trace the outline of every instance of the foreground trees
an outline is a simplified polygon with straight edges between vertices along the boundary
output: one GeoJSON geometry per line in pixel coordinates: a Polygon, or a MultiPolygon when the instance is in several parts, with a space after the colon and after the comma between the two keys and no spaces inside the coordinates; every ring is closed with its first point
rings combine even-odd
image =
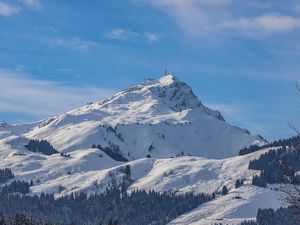
{"type": "MultiPolygon", "coordinates": [[[[126,189],[127,185],[126,184],[119,186],[115,186],[107,189],[105,193],[88,195],[84,192],[76,193],[56,199],[52,194],[42,194],[38,196],[21,195],[15,192],[14,193],[8,192],[4,187],[0,192],[0,212],[3,212],[7,217],[14,216],[21,213],[30,216],[36,220],[49,221],[60,224],[68,224],[72,223],[80,225],[83,224],[94,224],[127,225],[139,225],[146,224],[159,225],[166,224],[176,217],[195,208],[201,204],[211,200],[212,196],[205,194],[201,194],[195,195],[190,193],[179,195],[174,192],[159,193],[152,191],[149,192],[136,190],[129,194],[126,189]]],[[[129,178],[130,174],[129,168],[123,168],[129,178]]],[[[37,224],[31,222],[22,224],[37,224]]],[[[19,223],[12,223],[12,225],[19,225],[19,223]]]]}

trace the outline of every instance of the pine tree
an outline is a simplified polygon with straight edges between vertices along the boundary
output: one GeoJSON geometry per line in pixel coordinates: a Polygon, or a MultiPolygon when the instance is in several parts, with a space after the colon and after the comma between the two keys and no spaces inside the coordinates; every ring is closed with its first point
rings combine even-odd
{"type": "Polygon", "coordinates": [[[226,186],[224,185],[222,189],[221,195],[222,194],[223,195],[227,195],[228,194],[228,190],[226,186]]]}
{"type": "Polygon", "coordinates": [[[4,215],[1,211],[0,216],[0,225],[6,225],[5,218],[4,219],[4,215]]]}

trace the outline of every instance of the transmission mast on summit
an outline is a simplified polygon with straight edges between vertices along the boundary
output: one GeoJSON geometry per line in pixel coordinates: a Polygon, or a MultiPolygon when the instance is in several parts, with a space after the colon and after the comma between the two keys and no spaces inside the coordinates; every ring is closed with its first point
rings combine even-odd
{"type": "Polygon", "coordinates": [[[168,73],[167,65],[165,65],[165,70],[164,74],[165,76],[169,74],[168,73]]]}

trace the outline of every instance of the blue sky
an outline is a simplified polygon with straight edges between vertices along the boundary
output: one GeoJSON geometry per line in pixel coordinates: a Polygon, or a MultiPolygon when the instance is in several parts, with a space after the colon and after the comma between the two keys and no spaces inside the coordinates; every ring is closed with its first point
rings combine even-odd
{"type": "Polygon", "coordinates": [[[0,118],[9,122],[20,122],[36,120],[62,113],[91,101],[100,100],[119,90],[142,82],[145,77],[158,78],[163,73],[166,63],[169,68],[169,72],[190,84],[196,94],[203,103],[222,112],[228,122],[248,129],[253,133],[258,133],[270,140],[289,136],[293,134],[288,125],[288,121],[299,125],[297,95],[292,83],[300,77],[299,73],[300,65],[300,4],[298,0],[277,1],[241,0],[113,0],[106,1],[87,0],[0,0],[0,118]]]}

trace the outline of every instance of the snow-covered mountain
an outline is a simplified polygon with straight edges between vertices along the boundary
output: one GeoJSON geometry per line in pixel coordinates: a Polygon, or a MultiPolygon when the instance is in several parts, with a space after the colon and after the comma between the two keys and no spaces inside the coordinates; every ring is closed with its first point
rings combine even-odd
{"type": "Polygon", "coordinates": [[[0,159],[1,167],[11,169],[15,174],[15,179],[28,181],[33,180],[34,184],[30,189],[31,194],[52,193],[57,197],[83,191],[88,193],[103,192],[112,185],[121,184],[124,178],[123,166],[130,166],[132,182],[128,189],[129,192],[136,189],[143,190],[154,190],[159,192],[170,191],[176,191],[180,193],[211,193],[215,191],[221,191],[224,184],[229,188],[229,194],[224,196],[220,195],[214,200],[204,204],[192,211],[182,215],[170,222],[170,224],[187,225],[191,224],[198,225],[213,225],[221,219],[223,224],[239,225],[243,219],[255,219],[258,208],[277,208],[283,205],[282,201],[283,193],[278,191],[258,187],[251,184],[253,176],[260,172],[248,169],[249,162],[271,149],[263,149],[257,152],[242,156],[237,156],[225,159],[209,159],[200,157],[188,156],[161,159],[147,158],[140,159],[125,163],[115,161],[98,149],[82,149],[72,152],[71,157],[63,157],[58,154],[48,156],[38,153],[30,152],[23,147],[26,142],[23,138],[13,136],[0,141],[0,159]],[[235,188],[236,179],[244,179],[243,187],[235,188]]]}
{"type": "Polygon", "coordinates": [[[237,155],[239,149],[252,144],[261,144],[265,142],[259,137],[250,135],[248,131],[230,125],[226,123],[220,112],[209,109],[200,102],[188,85],[172,75],[167,75],[157,80],[147,80],[141,84],[117,93],[111,97],[102,102],[87,105],[51,119],[44,121],[23,136],[32,139],[47,139],[58,151],[69,152],[90,147],[94,144],[119,150],[128,161],[149,156],[156,158],[173,157],[177,155],[189,155],[216,158],[222,158],[237,155]]]}
{"type": "Polygon", "coordinates": [[[270,147],[244,156],[238,156],[238,151],[244,147],[253,144],[261,145],[266,142],[258,136],[253,136],[247,131],[228,124],[219,112],[205,107],[197,98],[189,86],[175,77],[169,75],[156,80],[148,80],[141,84],[117,93],[110,98],[102,102],[90,104],[53,118],[29,124],[11,125],[0,121],[0,168],[10,168],[14,173],[17,180],[33,181],[33,185],[30,189],[31,194],[48,193],[53,193],[56,197],[82,191],[89,193],[102,192],[108,187],[114,184],[120,184],[124,178],[124,166],[130,166],[132,181],[128,189],[129,192],[136,189],[145,190],[154,190],[160,192],[169,191],[201,193],[210,193],[221,190],[224,185],[228,186],[229,194],[225,196],[220,196],[173,220],[170,224],[215,224],[221,218],[226,218],[225,224],[239,224],[243,219],[248,218],[254,219],[259,208],[271,207],[276,208],[281,206],[282,193],[274,190],[253,186],[251,182],[253,176],[259,172],[248,168],[250,161],[258,158],[261,154],[270,150],[270,147]],[[71,154],[67,157],[60,154],[46,155],[29,151],[25,146],[32,139],[46,139],[60,152],[71,154]],[[129,160],[129,162],[116,161],[99,148],[91,148],[92,145],[99,145],[117,151],[129,160]],[[235,183],[237,179],[244,179],[244,185],[237,189],[235,183]]]}

